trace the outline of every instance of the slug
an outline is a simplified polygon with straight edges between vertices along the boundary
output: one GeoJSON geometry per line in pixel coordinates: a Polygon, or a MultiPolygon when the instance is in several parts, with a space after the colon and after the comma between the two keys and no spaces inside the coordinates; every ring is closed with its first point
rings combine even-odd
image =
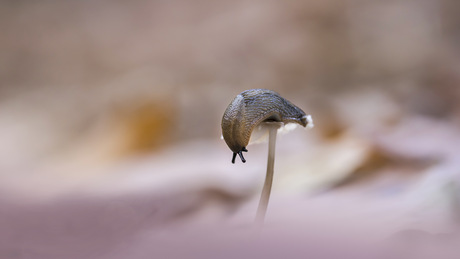
{"type": "Polygon", "coordinates": [[[234,164],[237,153],[244,164],[246,161],[242,153],[248,151],[246,148],[249,142],[251,134],[255,127],[263,122],[276,121],[284,124],[291,123],[296,123],[305,127],[311,122],[311,118],[305,114],[305,112],[275,92],[267,89],[251,89],[242,92],[234,98],[225,111],[223,116],[221,125],[222,129],[222,135],[226,143],[233,153],[232,162],[234,164]]]}

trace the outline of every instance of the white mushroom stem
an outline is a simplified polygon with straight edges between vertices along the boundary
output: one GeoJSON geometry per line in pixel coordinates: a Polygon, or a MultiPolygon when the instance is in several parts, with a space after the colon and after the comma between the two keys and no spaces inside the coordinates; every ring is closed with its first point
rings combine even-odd
{"type": "Polygon", "coordinates": [[[267,209],[272,186],[274,171],[275,150],[276,142],[276,138],[277,132],[280,126],[280,123],[273,122],[265,123],[268,129],[269,133],[269,141],[268,154],[267,169],[266,176],[259,204],[256,217],[256,222],[262,225],[264,221],[267,209]]]}

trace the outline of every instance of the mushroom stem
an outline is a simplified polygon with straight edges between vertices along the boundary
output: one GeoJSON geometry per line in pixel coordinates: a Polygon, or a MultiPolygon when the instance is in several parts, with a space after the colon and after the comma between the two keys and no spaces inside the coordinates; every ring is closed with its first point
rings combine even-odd
{"type": "Polygon", "coordinates": [[[256,222],[262,225],[264,222],[265,216],[267,209],[273,180],[274,170],[275,151],[277,130],[280,126],[279,123],[266,123],[269,131],[269,141],[268,154],[267,169],[266,176],[260,199],[256,216],[256,222]]]}

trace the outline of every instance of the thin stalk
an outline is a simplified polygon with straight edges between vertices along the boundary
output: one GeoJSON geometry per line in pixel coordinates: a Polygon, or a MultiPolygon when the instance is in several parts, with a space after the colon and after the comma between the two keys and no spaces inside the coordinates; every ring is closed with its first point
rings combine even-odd
{"type": "Polygon", "coordinates": [[[275,152],[276,140],[277,131],[279,127],[279,123],[267,123],[268,128],[269,132],[269,141],[268,154],[267,169],[266,176],[262,192],[260,199],[256,216],[256,222],[261,225],[263,225],[267,209],[273,181],[274,169],[275,152]]]}

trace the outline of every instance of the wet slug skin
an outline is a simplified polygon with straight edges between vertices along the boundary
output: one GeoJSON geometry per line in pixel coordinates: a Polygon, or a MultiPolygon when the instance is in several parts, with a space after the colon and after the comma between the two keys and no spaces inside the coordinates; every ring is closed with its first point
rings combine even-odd
{"type": "Polygon", "coordinates": [[[283,124],[296,123],[305,127],[312,126],[311,117],[299,108],[275,92],[267,89],[251,89],[243,92],[236,96],[229,105],[224,113],[221,124],[223,137],[228,146],[233,152],[232,163],[234,163],[237,153],[244,164],[246,161],[243,156],[242,152],[248,152],[246,148],[250,140],[251,134],[255,127],[264,122],[280,122],[283,124]]]}

